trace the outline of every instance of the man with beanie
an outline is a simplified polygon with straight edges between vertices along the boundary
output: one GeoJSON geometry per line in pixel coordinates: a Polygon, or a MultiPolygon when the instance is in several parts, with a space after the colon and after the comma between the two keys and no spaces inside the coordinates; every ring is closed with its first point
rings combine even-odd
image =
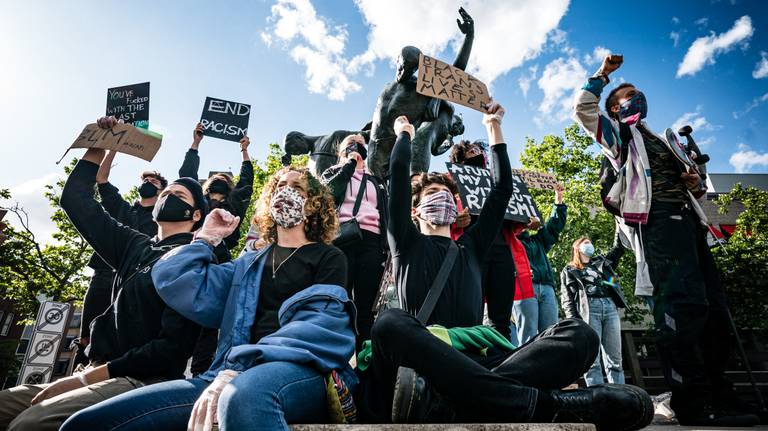
{"type": "MultiPolygon", "coordinates": [[[[76,228],[104,261],[117,271],[113,287],[114,300],[106,312],[95,319],[91,329],[91,342],[87,350],[90,363],[83,372],[44,385],[23,385],[0,392],[0,429],[17,430],[29,429],[56,430],[70,416],[76,412],[106,399],[145,385],[165,380],[183,378],[188,359],[191,355],[200,327],[168,307],[156,292],[151,276],[151,268],[165,253],[192,240],[192,231],[201,226],[208,206],[199,183],[191,178],[182,178],[172,183],[160,194],[152,214],[158,226],[157,235],[153,238],[121,224],[107,214],[93,197],[96,174],[105,153],[103,149],[90,148],[77,164],[68,179],[61,195],[60,205],[76,228]]],[[[99,120],[101,126],[107,128],[114,126],[114,118],[99,120]]]]}

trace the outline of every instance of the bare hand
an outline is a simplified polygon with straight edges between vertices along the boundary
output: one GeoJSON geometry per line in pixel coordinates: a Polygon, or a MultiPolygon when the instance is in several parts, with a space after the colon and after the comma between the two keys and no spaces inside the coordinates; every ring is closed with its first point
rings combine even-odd
{"type": "Polygon", "coordinates": [[[197,233],[195,237],[203,240],[215,247],[226,237],[230,235],[237,228],[240,218],[221,208],[216,208],[208,214],[202,227],[197,233]]]}
{"type": "Polygon", "coordinates": [[[555,187],[555,204],[559,205],[563,203],[564,195],[564,187],[560,184],[556,184],[555,187]]]}
{"type": "Polygon", "coordinates": [[[606,75],[608,75],[618,69],[622,65],[623,61],[623,55],[619,54],[610,54],[605,57],[601,66],[599,70],[606,75]]]}
{"type": "Polygon", "coordinates": [[[31,405],[34,405],[46,400],[67,392],[84,387],[78,378],[73,376],[69,376],[58,380],[44,389],[44,390],[37,394],[31,401],[31,405]]]}
{"type": "Polygon", "coordinates": [[[681,177],[684,183],[689,190],[694,190],[698,189],[701,182],[701,179],[698,174],[694,173],[682,173],[681,177]]]}
{"type": "Polygon", "coordinates": [[[505,110],[500,104],[496,102],[491,102],[486,108],[487,113],[483,117],[483,124],[490,126],[494,122],[500,125],[505,114],[505,110]]]}
{"type": "Polygon", "coordinates": [[[353,150],[346,155],[346,160],[353,160],[353,158],[356,162],[360,162],[363,160],[361,155],[353,150]]]}
{"type": "Polygon", "coordinates": [[[99,127],[103,129],[110,129],[120,122],[113,116],[106,116],[104,117],[98,118],[96,122],[99,127]]]}
{"type": "Polygon", "coordinates": [[[472,18],[466,11],[463,7],[460,7],[459,11],[460,17],[461,15],[461,20],[457,19],[457,23],[460,30],[463,34],[470,35],[474,35],[474,23],[472,18]]]}
{"type": "Polygon", "coordinates": [[[193,131],[193,144],[198,145],[202,140],[204,135],[203,134],[203,128],[204,130],[202,123],[198,123],[193,131]]]}
{"type": "Polygon", "coordinates": [[[242,151],[246,151],[248,147],[250,144],[250,140],[248,136],[243,136],[243,137],[239,142],[241,150],[242,151]]]}
{"type": "Polygon", "coordinates": [[[526,228],[530,230],[538,230],[541,226],[541,222],[539,218],[537,217],[529,217],[529,222],[526,228]]]}
{"type": "Polygon", "coordinates": [[[456,226],[460,228],[464,228],[470,225],[471,219],[468,208],[464,208],[458,213],[456,221],[456,226]]]}
{"type": "Polygon", "coordinates": [[[408,117],[404,116],[400,116],[395,119],[394,126],[394,131],[396,135],[400,135],[400,133],[404,131],[408,133],[412,140],[415,132],[413,125],[409,123],[408,117]]]}

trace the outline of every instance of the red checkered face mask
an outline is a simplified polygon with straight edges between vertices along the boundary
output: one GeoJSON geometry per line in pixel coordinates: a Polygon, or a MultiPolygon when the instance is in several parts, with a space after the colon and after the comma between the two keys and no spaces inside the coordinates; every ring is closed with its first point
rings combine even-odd
{"type": "Polygon", "coordinates": [[[418,207],[419,211],[419,218],[435,226],[441,226],[453,224],[457,217],[457,210],[455,201],[453,195],[447,191],[444,190],[434,193],[423,198],[418,207]]]}

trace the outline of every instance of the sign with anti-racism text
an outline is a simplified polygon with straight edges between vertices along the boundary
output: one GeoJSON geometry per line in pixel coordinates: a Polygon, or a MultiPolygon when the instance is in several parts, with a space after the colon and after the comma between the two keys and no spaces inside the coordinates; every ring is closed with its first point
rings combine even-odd
{"type": "Polygon", "coordinates": [[[200,122],[203,124],[203,135],[237,142],[247,134],[250,112],[250,105],[242,103],[207,97],[205,103],[200,122]]]}
{"type": "Polygon", "coordinates": [[[136,84],[113,88],[109,88],[107,94],[107,101],[106,116],[115,116],[118,120],[122,120],[126,123],[142,129],[148,129],[150,84],[148,81],[144,83],[136,84]]]}
{"type": "Polygon", "coordinates": [[[491,101],[486,84],[460,69],[434,58],[421,54],[420,57],[416,88],[418,93],[423,95],[453,102],[486,113],[485,108],[491,101]]]}
{"type": "MultiPolygon", "coordinates": [[[[491,190],[493,181],[491,171],[487,169],[466,165],[446,163],[448,171],[458,186],[463,206],[468,209],[470,214],[479,215],[491,190]]],[[[537,207],[525,183],[517,175],[513,175],[514,190],[506,211],[505,219],[528,224],[530,217],[541,217],[537,207]]]]}
{"type": "Polygon", "coordinates": [[[110,129],[106,129],[99,127],[95,122],[86,126],[69,148],[98,148],[107,149],[135,156],[150,162],[161,147],[162,135],[149,131],[137,128],[128,124],[117,124],[110,129]]]}
{"type": "Polygon", "coordinates": [[[515,175],[523,180],[529,189],[555,190],[558,183],[554,175],[548,173],[519,169],[512,169],[513,175],[515,175]]]}

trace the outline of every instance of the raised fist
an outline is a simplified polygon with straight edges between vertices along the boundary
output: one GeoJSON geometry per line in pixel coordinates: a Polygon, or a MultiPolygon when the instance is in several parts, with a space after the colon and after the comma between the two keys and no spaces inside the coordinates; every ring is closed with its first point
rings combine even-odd
{"type": "Polygon", "coordinates": [[[394,126],[394,131],[397,136],[404,131],[409,134],[412,140],[415,133],[414,125],[410,124],[408,118],[405,116],[400,116],[395,119],[394,126]]]}
{"type": "Polygon", "coordinates": [[[217,208],[208,214],[202,227],[195,236],[195,238],[204,240],[215,247],[226,237],[230,235],[237,228],[240,218],[221,208],[217,208]]]}

